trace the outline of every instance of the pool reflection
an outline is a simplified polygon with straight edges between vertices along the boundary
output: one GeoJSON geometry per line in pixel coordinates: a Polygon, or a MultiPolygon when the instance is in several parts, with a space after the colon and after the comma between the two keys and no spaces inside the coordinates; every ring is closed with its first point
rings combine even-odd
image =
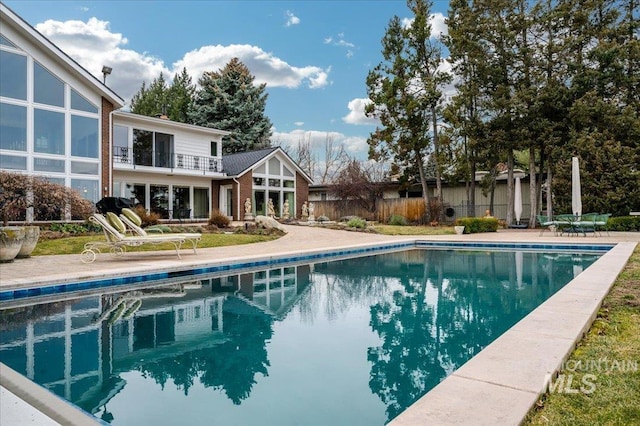
{"type": "MultiPolygon", "coordinates": [[[[264,424],[275,424],[284,420],[288,410],[296,420],[295,399],[314,398],[316,413],[305,407],[310,423],[326,424],[341,419],[350,424],[381,424],[393,418],[592,263],[599,256],[509,252],[453,252],[441,250],[415,250],[331,262],[284,267],[221,277],[201,277],[194,281],[11,309],[0,309],[0,361],[104,420],[113,423],[132,423],[131,413],[106,407],[126,388],[128,374],[134,371],[164,389],[169,383],[187,397],[194,388],[214,389],[235,406],[244,405],[241,415],[236,409],[217,417],[239,423],[251,418],[264,424]],[[314,379],[305,380],[305,360],[294,352],[322,340],[326,334],[336,335],[335,347],[317,357],[329,357],[335,371],[361,370],[369,382],[357,385],[377,398],[353,398],[340,412],[328,415],[321,395],[303,395],[337,389],[322,372],[314,379]],[[257,384],[274,388],[263,393],[276,393],[285,387],[283,353],[290,364],[296,364],[302,382],[292,394],[282,394],[283,406],[271,408],[279,414],[265,414],[247,402],[257,384]],[[341,367],[340,354],[356,344],[357,365],[350,361],[341,367]],[[286,337],[287,330],[299,331],[295,338],[286,337]],[[366,336],[364,345],[353,336],[366,336]],[[306,391],[306,381],[316,383],[306,391]],[[348,411],[361,411],[354,416],[348,411]]],[[[189,417],[177,404],[174,419],[165,418],[167,424],[189,417]]]]}

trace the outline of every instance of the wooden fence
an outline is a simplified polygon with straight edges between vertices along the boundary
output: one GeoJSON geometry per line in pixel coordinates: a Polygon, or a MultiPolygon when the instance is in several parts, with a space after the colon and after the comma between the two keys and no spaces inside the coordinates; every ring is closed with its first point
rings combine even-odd
{"type": "MultiPolygon", "coordinates": [[[[316,218],[320,216],[325,216],[332,220],[337,220],[346,216],[356,216],[370,220],[381,222],[387,222],[390,217],[395,214],[403,216],[410,222],[424,224],[426,219],[424,202],[422,198],[395,198],[378,200],[376,212],[372,213],[361,207],[353,200],[341,201],[314,201],[316,218]]],[[[468,216],[468,210],[466,204],[450,205],[445,203],[443,212],[446,222],[452,222],[458,218],[468,216]]],[[[505,219],[507,209],[505,204],[494,204],[492,215],[500,219],[505,219]]],[[[489,208],[488,204],[477,203],[475,207],[475,217],[482,217],[489,208]]],[[[525,203],[523,207],[522,221],[526,224],[530,217],[529,204],[525,203]]]]}
{"type": "Polygon", "coordinates": [[[395,214],[403,216],[411,222],[424,223],[425,209],[423,198],[400,198],[398,199],[389,199],[379,200],[377,204],[376,212],[372,213],[358,205],[357,202],[351,200],[343,201],[314,201],[316,218],[323,215],[332,220],[338,220],[343,217],[348,216],[356,216],[370,220],[381,222],[386,222],[391,216],[395,214]]]}

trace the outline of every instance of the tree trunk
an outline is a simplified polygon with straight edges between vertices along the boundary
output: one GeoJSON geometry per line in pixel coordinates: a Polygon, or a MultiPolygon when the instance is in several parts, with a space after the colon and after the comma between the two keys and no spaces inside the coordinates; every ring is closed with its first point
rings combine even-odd
{"type": "Polygon", "coordinates": [[[416,154],[420,179],[422,190],[423,199],[425,204],[425,212],[429,217],[430,215],[428,189],[424,168],[423,160],[419,149],[416,154]]]}
{"type": "Polygon", "coordinates": [[[553,211],[552,198],[553,200],[552,191],[552,168],[550,162],[549,162],[547,174],[547,181],[546,179],[547,187],[547,215],[550,220],[553,218],[553,211]]]}
{"type": "Polygon", "coordinates": [[[512,149],[508,149],[507,156],[507,200],[506,223],[510,225],[513,223],[514,209],[514,176],[513,172],[514,164],[514,157],[512,149]]]}
{"type": "MultiPolygon", "coordinates": [[[[442,194],[442,186],[440,169],[439,146],[439,142],[437,124],[437,118],[436,109],[433,105],[431,108],[433,135],[435,162],[436,196],[440,206],[441,207],[443,203],[442,194]]],[[[442,221],[443,217],[443,210],[444,209],[440,208],[440,217],[436,218],[431,218],[431,220],[435,220],[442,221]]]]}
{"type": "Polygon", "coordinates": [[[530,205],[529,224],[529,228],[535,228],[536,224],[536,215],[538,211],[538,195],[536,175],[535,150],[532,145],[529,149],[529,191],[530,205]]]}

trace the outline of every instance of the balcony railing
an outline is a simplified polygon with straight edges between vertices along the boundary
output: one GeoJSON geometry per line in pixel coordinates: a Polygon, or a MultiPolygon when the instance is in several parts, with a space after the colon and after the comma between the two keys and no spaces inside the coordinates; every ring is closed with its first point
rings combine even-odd
{"type": "Polygon", "coordinates": [[[216,157],[198,156],[185,154],[156,152],[156,154],[148,150],[135,150],[131,148],[115,147],[113,159],[115,165],[120,164],[132,165],[134,169],[139,166],[154,167],[175,170],[188,170],[206,172],[222,172],[222,163],[221,159],[216,157]]]}

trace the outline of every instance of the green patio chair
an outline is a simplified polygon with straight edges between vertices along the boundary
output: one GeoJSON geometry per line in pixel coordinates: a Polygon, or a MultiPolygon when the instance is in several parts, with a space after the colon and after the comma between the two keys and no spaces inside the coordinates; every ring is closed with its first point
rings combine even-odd
{"type": "Polygon", "coordinates": [[[602,230],[605,230],[607,232],[607,236],[610,236],[608,228],[608,221],[611,215],[612,214],[597,214],[599,215],[596,215],[594,226],[595,224],[595,228],[602,236],[602,230]]]}

